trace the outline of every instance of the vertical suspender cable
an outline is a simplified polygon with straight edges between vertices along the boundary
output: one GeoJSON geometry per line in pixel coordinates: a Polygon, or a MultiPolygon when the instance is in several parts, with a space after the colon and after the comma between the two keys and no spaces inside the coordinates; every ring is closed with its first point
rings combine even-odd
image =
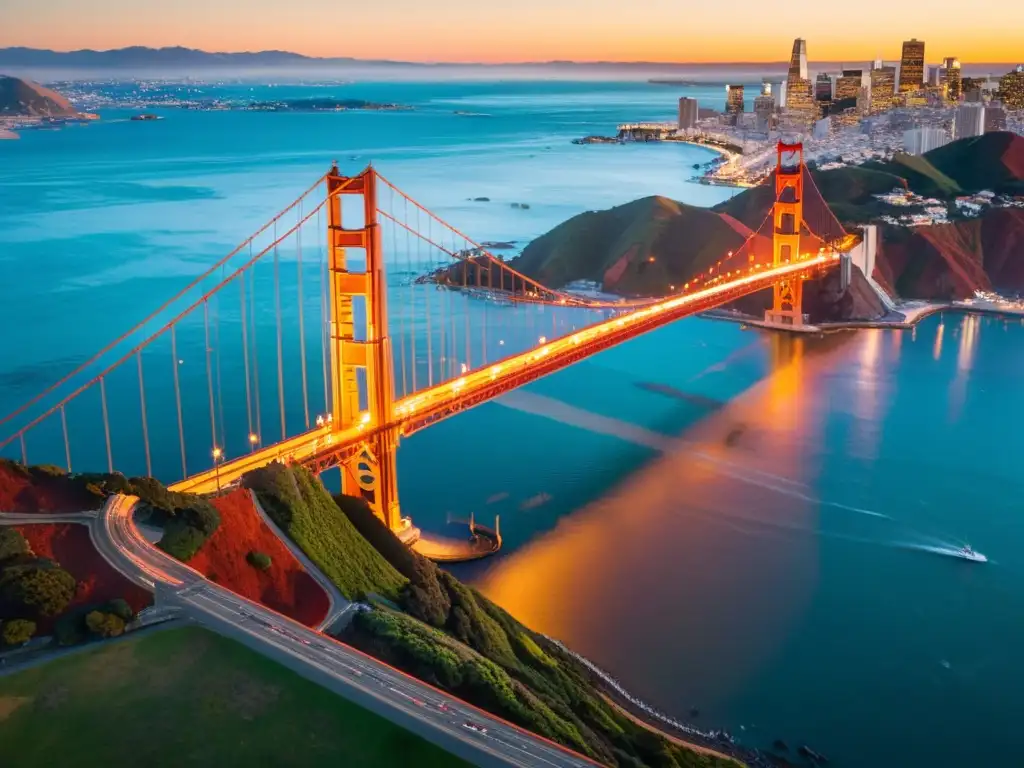
{"type": "MultiPolygon", "coordinates": [[[[433,386],[433,368],[432,345],[431,313],[430,300],[430,290],[435,281],[430,281],[424,282],[425,290],[425,309],[427,346],[428,386],[433,386]]],[[[428,217],[428,242],[432,241],[432,221],[428,217]]],[[[419,212],[416,217],[419,219],[419,212]]]]}
{"type": "Polygon", "coordinates": [[[66,417],[65,407],[63,405],[60,407],[62,428],[65,446],[66,464],[68,473],[72,472],[71,458],[69,436],[66,417]]]}
{"type": "MultiPolygon", "coordinates": [[[[401,375],[403,399],[408,393],[406,369],[406,335],[407,331],[406,314],[412,302],[404,302],[398,302],[401,308],[399,311],[400,325],[399,329],[400,339],[401,375]]],[[[404,205],[403,222],[406,226],[405,239],[406,244],[405,253],[406,277],[409,281],[410,292],[411,294],[414,283],[409,277],[411,271],[408,266],[410,243],[410,234],[408,228],[408,202],[406,198],[404,205]]],[[[392,230],[395,235],[397,247],[397,232],[393,222],[392,230]]],[[[392,190],[392,204],[393,206],[394,194],[392,190]]],[[[404,287],[401,281],[400,286],[404,287]]]]}
{"type": "MultiPolygon", "coordinates": [[[[299,318],[299,331],[302,389],[305,422],[306,430],[310,428],[307,367],[305,348],[304,313],[302,269],[302,234],[300,225],[296,232],[297,260],[297,299],[299,318]]],[[[301,199],[298,206],[298,219],[301,223],[303,216],[303,208],[301,199]]]]}
{"type": "MultiPolygon", "coordinates": [[[[464,311],[466,339],[465,338],[466,358],[466,364],[468,369],[473,369],[471,347],[471,327],[470,318],[471,304],[468,291],[468,287],[464,288],[462,303],[464,311]]],[[[479,283],[479,265],[474,262],[474,269],[477,270],[477,278],[479,283]]],[[[465,246],[468,251],[470,246],[467,242],[465,246]]]]}
{"type": "Polygon", "coordinates": [[[21,448],[22,464],[26,466],[28,465],[27,454],[27,447],[25,439],[25,434],[23,430],[19,435],[20,447],[21,448]]]}
{"type": "MultiPolygon", "coordinates": [[[[148,425],[143,370],[142,354],[140,349],[136,356],[139,381],[140,403],[141,421],[143,436],[145,455],[147,477],[153,477],[152,469],[148,425]]],[[[68,462],[70,465],[70,457],[68,457],[68,462]]]]}
{"type": "Polygon", "coordinates": [[[175,391],[177,417],[182,468],[182,479],[187,478],[186,452],[184,439],[182,406],[181,401],[179,371],[179,360],[177,356],[176,337],[176,325],[171,325],[171,341],[173,364],[173,379],[175,391]]]}
{"type": "MultiPolygon", "coordinates": [[[[417,257],[417,262],[411,271],[415,276],[410,283],[410,311],[412,315],[410,323],[411,331],[411,375],[413,392],[417,391],[417,370],[418,362],[416,348],[417,325],[415,321],[416,309],[416,280],[420,271],[417,257]]],[[[417,223],[416,238],[417,256],[420,249],[419,214],[417,210],[417,223]]],[[[412,258],[411,245],[407,252],[407,261],[411,262],[412,258]]],[[[408,199],[406,199],[406,223],[408,226],[408,199]]]]}
{"type": "Polygon", "coordinates": [[[323,243],[321,209],[318,209],[317,218],[318,246],[319,244],[321,287],[320,285],[321,315],[321,344],[325,413],[331,413],[331,408],[328,369],[329,352],[328,348],[329,328],[327,293],[329,288],[328,272],[323,243]]]}
{"type": "MultiPolygon", "coordinates": [[[[221,355],[221,315],[220,310],[221,294],[219,290],[216,295],[214,335],[215,355],[215,365],[218,423],[221,441],[225,443],[225,448],[227,441],[224,419],[221,355]]],[[[222,265],[222,277],[221,284],[224,284],[225,269],[222,265]]]]}
{"type": "Polygon", "coordinates": [[[249,435],[253,435],[253,421],[248,342],[248,318],[245,286],[246,280],[246,275],[243,271],[239,281],[240,291],[240,310],[243,356],[243,364],[244,368],[248,431],[249,435]]]}
{"type": "Polygon", "coordinates": [[[105,377],[101,376],[99,379],[105,438],[107,458],[108,472],[112,474],[114,470],[113,467],[111,439],[105,385],[105,377]]]}
{"type": "Polygon", "coordinates": [[[214,402],[214,394],[211,357],[211,345],[209,327],[209,301],[207,298],[203,303],[205,349],[206,367],[208,386],[209,410],[212,442],[211,449],[215,449],[219,448],[216,424],[216,412],[214,402]]]}
{"type": "MultiPolygon", "coordinates": [[[[279,255],[278,249],[275,244],[274,251],[274,278],[277,345],[277,368],[278,394],[280,414],[281,437],[282,441],[287,437],[285,411],[283,364],[282,327],[279,255]]],[[[277,228],[275,223],[275,243],[277,239],[277,228]]]]}
{"type": "Polygon", "coordinates": [[[258,361],[258,343],[255,294],[256,290],[256,265],[251,266],[251,279],[249,295],[252,349],[252,356],[254,387],[254,411],[256,427],[256,433],[258,440],[262,441],[263,436],[261,416],[261,398],[258,361]]]}

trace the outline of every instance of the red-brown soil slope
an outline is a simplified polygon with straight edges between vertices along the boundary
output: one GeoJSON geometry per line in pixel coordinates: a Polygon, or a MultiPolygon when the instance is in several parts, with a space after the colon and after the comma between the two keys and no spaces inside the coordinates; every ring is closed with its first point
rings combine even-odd
{"type": "Polygon", "coordinates": [[[946,300],[971,296],[975,290],[1024,291],[1024,209],[1002,208],[989,211],[979,218],[942,225],[917,228],[908,232],[891,231],[886,233],[876,264],[876,278],[902,297],[946,300]]]}
{"type": "MultiPolygon", "coordinates": [[[[78,581],[78,590],[68,610],[83,606],[100,604],[116,598],[123,598],[137,612],[153,603],[153,599],[150,593],[129,581],[109,565],[92,546],[87,526],[75,524],[34,524],[16,527],[29,543],[36,555],[54,560],[78,581]]],[[[52,630],[52,620],[44,620],[40,622],[39,634],[49,634],[52,630]]]]}
{"type": "Polygon", "coordinates": [[[15,467],[5,461],[0,461],[0,512],[31,513],[37,512],[50,513],[76,512],[97,509],[103,504],[99,498],[68,482],[63,476],[53,477],[45,476],[37,472],[15,467]]]}
{"type": "Polygon", "coordinates": [[[325,617],[329,606],[327,595],[265,523],[255,509],[248,491],[238,489],[216,499],[214,503],[221,516],[221,525],[188,564],[222,586],[312,627],[325,617]],[[272,561],[269,570],[261,571],[247,562],[246,557],[250,551],[268,555],[272,561]]]}

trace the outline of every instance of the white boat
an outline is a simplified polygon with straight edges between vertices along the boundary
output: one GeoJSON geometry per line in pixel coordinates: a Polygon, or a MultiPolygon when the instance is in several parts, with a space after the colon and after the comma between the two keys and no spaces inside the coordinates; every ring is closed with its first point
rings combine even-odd
{"type": "Polygon", "coordinates": [[[969,545],[965,545],[962,549],[956,551],[956,556],[962,559],[970,561],[983,563],[988,561],[986,556],[972,549],[969,545]]]}

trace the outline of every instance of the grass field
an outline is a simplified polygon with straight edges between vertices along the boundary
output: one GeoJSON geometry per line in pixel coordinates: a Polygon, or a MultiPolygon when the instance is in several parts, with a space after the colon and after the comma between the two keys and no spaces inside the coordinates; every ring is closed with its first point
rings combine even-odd
{"type": "Polygon", "coordinates": [[[198,628],[181,628],[150,634],[134,640],[103,646],[0,679],[0,764],[25,768],[135,767],[224,766],[462,766],[466,763],[383,719],[298,676],[238,644],[198,628]]]}

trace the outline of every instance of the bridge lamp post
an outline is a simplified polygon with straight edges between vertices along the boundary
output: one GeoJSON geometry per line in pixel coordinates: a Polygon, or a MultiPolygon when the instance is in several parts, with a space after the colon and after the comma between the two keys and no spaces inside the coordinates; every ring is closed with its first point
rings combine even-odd
{"type": "Polygon", "coordinates": [[[217,492],[219,494],[221,490],[219,475],[219,465],[223,455],[222,449],[215,447],[213,450],[212,454],[215,464],[215,473],[217,492]]]}
{"type": "Polygon", "coordinates": [[[250,448],[250,452],[253,452],[257,446],[259,439],[258,435],[254,433],[250,433],[249,438],[250,448]]]}

